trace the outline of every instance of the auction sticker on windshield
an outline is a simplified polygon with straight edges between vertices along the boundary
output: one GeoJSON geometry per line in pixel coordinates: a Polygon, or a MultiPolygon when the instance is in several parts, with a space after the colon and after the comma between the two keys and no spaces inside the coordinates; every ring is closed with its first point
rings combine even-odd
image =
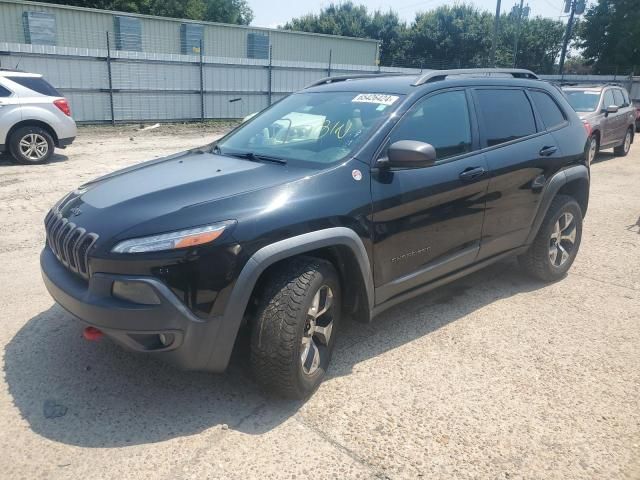
{"type": "Polygon", "coordinates": [[[369,93],[365,94],[360,94],[355,97],[351,102],[362,103],[370,103],[382,105],[391,105],[398,100],[398,96],[383,94],[378,94],[369,93]]]}

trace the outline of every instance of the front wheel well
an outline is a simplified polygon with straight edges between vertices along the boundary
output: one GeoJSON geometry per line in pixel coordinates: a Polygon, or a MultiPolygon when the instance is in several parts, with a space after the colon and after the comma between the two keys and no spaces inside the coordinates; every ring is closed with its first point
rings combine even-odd
{"type": "Polygon", "coordinates": [[[585,178],[577,178],[567,183],[560,188],[556,195],[566,195],[575,199],[580,206],[583,217],[585,216],[587,211],[589,198],[589,180],[585,178]]]}
{"type": "Polygon", "coordinates": [[[262,299],[266,284],[274,271],[297,257],[308,257],[320,259],[331,263],[338,273],[342,292],[343,311],[351,315],[358,321],[369,322],[369,306],[365,283],[357,258],[351,249],[344,245],[336,245],[308,251],[301,254],[286,258],[278,261],[268,267],[262,272],[253,289],[250,300],[245,311],[244,319],[250,321],[262,299]]]}
{"type": "Polygon", "coordinates": [[[12,126],[7,135],[7,145],[10,141],[11,137],[16,130],[23,127],[27,127],[32,126],[41,128],[47,131],[51,136],[53,140],[56,147],[59,146],[58,136],[52,127],[48,124],[42,121],[36,120],[24,120],[19,122],[12,126]]]}

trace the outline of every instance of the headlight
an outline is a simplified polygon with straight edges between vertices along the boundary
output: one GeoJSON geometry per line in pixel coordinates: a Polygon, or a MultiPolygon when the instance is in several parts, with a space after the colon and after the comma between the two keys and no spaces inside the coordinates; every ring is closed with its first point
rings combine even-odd
{"type": "Polygon", "coordinates": [[[117,253],[140,253],[160,251],[177,249],[195,246],[211,242],[220,237],[225,230],[231,224],[228,222],[211,225],[156,235],[125,240],[117,244],[113,247],[112,252],[117,253]]]}

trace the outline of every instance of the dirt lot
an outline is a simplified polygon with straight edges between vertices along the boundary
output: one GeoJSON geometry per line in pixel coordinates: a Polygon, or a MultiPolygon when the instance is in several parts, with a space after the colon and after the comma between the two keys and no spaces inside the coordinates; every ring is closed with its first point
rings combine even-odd
{"type": "Polygon", "coordinates": [[[626,159],[603,154],[593,166],[591,201],[580,254],[567,279],[552,285],[541,285],[520,274],[514,262],[502,263],[391,310],[367,326],[345,322],[328,379],[307,403],[275,401],[264,397],[252,383],[242,362],[236,362],[224,376],[180,372],[157,362],[121,351],[107,340],[92,344],[81,339],[81,326],[55,305],[45,290],[39,274],[38,257],[44,239],[42,219],[53,202],[82,182],[120,167],[210,141],[223,127],[164,127],[137,135],[132,128],[82,128],[77,142],[45,166],[14,166],[0,156],[0,340],[3,374],[0,391],[0,478],[239,478],[339,478],[640,479],[640,143],[626,159]]]}

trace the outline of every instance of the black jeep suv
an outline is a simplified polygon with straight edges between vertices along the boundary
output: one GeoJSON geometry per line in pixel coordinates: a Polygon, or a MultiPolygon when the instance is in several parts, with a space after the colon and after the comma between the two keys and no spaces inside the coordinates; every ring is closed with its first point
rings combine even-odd
{"type": "Polygon", "coordinates": [[[45,218],[47,242],[40,259],[46,288],[60,305],[87,324],[86,334],[104,334],[129,349],[160,356],[184,368],[218,372],[225,369],[242,325],[250,331],[250,358],[257,381],[281,395],[305,398],[324,378],[343,314],[366,322],[385,309],[506,257],[517,255],[524,269],[545,282],[562,278],[577,255],[589,193],[589,173],[585,159],[586,129],[560,91],[525,70],[444,70],[415,75],[376,75],[326,78],[278,102],[211,145],[128,168],[87,183],[58,202],[45,218]]]}

